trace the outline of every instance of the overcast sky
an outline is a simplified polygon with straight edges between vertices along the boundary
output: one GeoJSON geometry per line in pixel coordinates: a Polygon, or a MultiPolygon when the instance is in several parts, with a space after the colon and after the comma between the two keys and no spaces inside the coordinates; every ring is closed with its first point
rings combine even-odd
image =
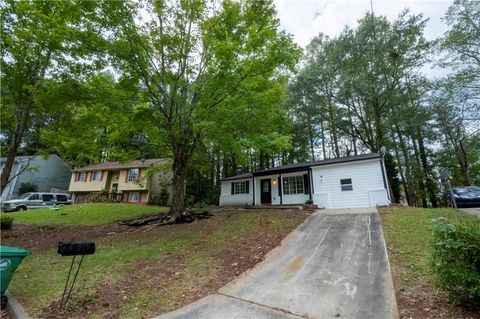
{"type": "MultiPolygon", "coordinates": [[[[277,10],[277,15],[280,20],[281,27],[289,33],[293,35],[296,42],[300,45],[305,48],[312,38],[321,32],[331,37],[339,35],[346,25],[354,29],[358,24],[358,20],[364,16],[365,12],[370,11],[370,0],[274,0],[277,10]]],[[[428,40],[432,40],[440,36],[447,30],[447,26],[442,20],[446,11],[453,1],[441,0],[419,0],[415,1],[399,0],[373,0],[373,9],[375,14],[386,16],[389,21],[394,21],[401,11],[406,8],[409,8],[411,12],[416,14],[422,13],[425,18],[429,18],[425,31],[425,36],[428,40]]],[[[437,68],[432,70],[430,65],[424,67],[424,72],[430,77],[442,76],[446,72],[437,68]]]]}

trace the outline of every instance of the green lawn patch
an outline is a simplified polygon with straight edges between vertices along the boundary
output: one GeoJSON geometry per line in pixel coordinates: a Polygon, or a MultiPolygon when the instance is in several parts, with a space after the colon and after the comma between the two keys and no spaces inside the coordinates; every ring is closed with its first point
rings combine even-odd
{"type": "Polygon", "coordinates": [[[59,224],[68,225],[99,225],[111,223],[116,221],[128,219],[160,213],[166,212],[168,208],[164,207],[145,205],[140,205],[120,203],[90,203],[88,204],[78,204],[62,206],[59,210],[44,209],[40,209],[10,213],[7,214],[14,217],[14,223],[40,224],[47,225],[59,224]]]}
{"type": "Polygon", "coordinates": [[[403,275],[399,278],[403,285],[409,286],[418,284],[418,280],[424,281],[425,279],[430,282],[432,281],[430,266],[432,251],[432,220],[439,217],[443,217],[453,220],[459,219],[474,222],[478,222],[475,218],[465,213],[458,213],[451,209],[446,208],[436,209],[410,208],[395,207],[391,208],[381,208],[382,223],[386,241],[389,247],[389,257],[394,271],[400,272],[403,275]]]}

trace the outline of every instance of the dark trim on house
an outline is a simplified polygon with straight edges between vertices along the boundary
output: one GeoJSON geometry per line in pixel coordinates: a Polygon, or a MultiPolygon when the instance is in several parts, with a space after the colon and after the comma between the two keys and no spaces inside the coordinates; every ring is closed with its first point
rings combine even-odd
{"type": "Polygon", "coordinates": [[[221,179],[220,181],[227,181],[240,179],[244,179],[253,178],[254,175],[251,173],[245,173],[247,174],[243,174],[234,176],[221,179]]]}
{"type": "Polygon", "coordinates": [[[279,166],[256,172],[243,174],[221,179],[221,181],[226,181],[251,178],[259,176],[276,175],[282,173],[291,173],[311,170],[315,166],[320,166],[338,164],[367,160],[382,158],[382,155],[377,153],[373,153],[371,154],[365,154],[356,156],[335,158],[333,159],[328,159],[317,161],[313,161],[302,163],[298,163],[279,166]]]}
{"type": "Polygon", "coordinates": [[[298,163],[279,166],[271,168],[261,171],[252,173],[255,176],[259,176],[274,175],[280,173],[291,173],[301,171],[306,171],[312,167],[318,166],[347,163],[351,162],[381,158],[381,155],[377,153],[370,154],[365,154],[356,156],[335,158],[333,159],[327,159],[318,161],[314,161],[302,163],[298,163]]]}

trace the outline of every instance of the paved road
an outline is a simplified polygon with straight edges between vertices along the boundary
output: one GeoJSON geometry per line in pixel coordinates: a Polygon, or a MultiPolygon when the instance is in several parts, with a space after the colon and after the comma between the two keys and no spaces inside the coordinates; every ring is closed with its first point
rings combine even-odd
{"type": "Polygon", "coordinates": [[[479,219],[480,217],[480,207],[476,207],[478,208],[464,208],[460,209],[468,213],[478,217],[479,219]]]}
{"type": "Polygon", "coordinates": [[[163,319],[226,318],[255,318],[260,319],[293,318],[345,318],[386,319],[398,317],[392,281],[378,213],[373,209],[358,209],[356,210],[340,210],[320,211],[312,215],[283,241],[281,246],[271,251],[266,257],[265,261],[219,290],[217,294],[211,295],[185,307],[156,318],[163,319]]]}

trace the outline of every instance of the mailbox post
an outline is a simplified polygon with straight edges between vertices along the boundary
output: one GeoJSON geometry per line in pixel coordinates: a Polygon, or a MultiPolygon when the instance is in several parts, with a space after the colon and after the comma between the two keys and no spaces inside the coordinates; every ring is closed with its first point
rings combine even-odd
{"type": "Polygon", "coordinates": [[[77,277],[85,255],[90,255],[95,253],[95,243],[89,242],[59,242],[58,249],[58,253],[63,256],[73,256],[62,297],[59,307],[66,306],[70,297],[77,277]],[[68,293],[66,296],[67,289],[69,285],[70,279],[75,262],[76,256],[82,256],[77,266],[77,268],[70,284],[70,288],[68,289],[68,293]]]}

